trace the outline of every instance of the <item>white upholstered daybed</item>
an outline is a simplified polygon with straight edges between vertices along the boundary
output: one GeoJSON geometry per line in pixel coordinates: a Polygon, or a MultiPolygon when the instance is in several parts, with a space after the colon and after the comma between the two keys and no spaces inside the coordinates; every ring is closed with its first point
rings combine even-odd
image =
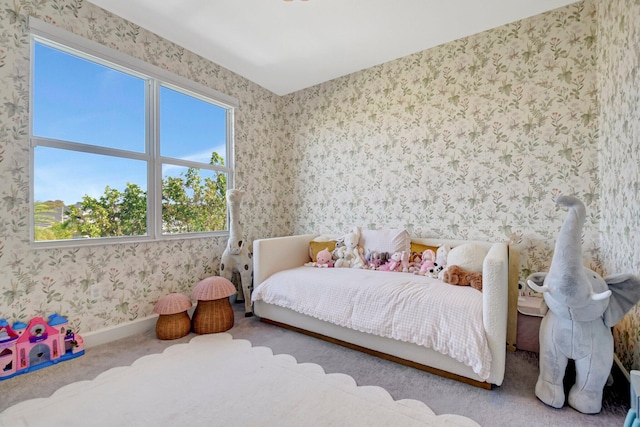
{"type": "MultiPolygon", "coordinates": [[[[483,263],[483,292],[471,288],[450,285],[428,277],[405,273],[339,268],[318,268],[302,266],[309,261],[309,242],[318,235],[310,234],[257,240],[254,243],[254,289],[253,294],[254,312],[262,321],[289,328],[407,365],[485,388],[502,384],[505,371],[509,265],[507,244],[480,242],[488,251],[483,263]],[[456,327],[472,331],[474,337],[456,338],[450,327],[456,327]],[[418,296],[429,298],[430,294],[435,296],[424,307],[416,305],[418,296]],[[462,301],[463,306],[446,307],[449,301],[462,301]],[[391,310],[391,321],[378,313],[391,310]],[[322,289],[322,295],[310,293],[317,288],[322,289]],[[455,348],[450,343],[461,340],[459,347],[455,348]],[[383,325],[376,330],[372,323],[383,325]],[[307,306],[298,305],[306,302],[307,306]]],[[[447,244],[453,247],[470,241],[413,238],[413,242],[434,246],[447,244]]]]}

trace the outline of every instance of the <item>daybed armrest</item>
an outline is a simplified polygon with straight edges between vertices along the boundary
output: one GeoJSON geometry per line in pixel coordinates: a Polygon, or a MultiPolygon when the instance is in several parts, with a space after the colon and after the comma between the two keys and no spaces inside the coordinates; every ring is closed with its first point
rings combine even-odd
{"type": "Polygon", "coordinates": [[[506,353],[506,337],[508,306],[508,248],[506,243],[494,243],[491,247],[483,262],[483,324],[489,344],[492,349],[492,360],[491,377],[493,383],[500,385],[504,376],[506,353]]]}
{"type": "Polygon", "coordinates": [[[256,287],[273,274],[280,271],[301,266],[305,263],[310,261],[309,252],[309,244],[311,240],[318,236],[318,234],[308,234],[306,235],[289,236],[255,240],[253,244],[253,262],[254,288],[256,287]]]}

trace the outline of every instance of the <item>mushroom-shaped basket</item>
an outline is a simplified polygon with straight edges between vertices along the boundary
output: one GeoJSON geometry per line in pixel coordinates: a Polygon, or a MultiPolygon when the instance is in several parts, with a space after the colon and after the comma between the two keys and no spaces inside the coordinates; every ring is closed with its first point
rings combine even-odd
{"type": "Polygon", "coordinates": [[[217,276],[213,276],[204,279],[197,283],[192,292],[192,298],[197,299],[198,301],[192,320],[192,329],[197,334],[217,333],[226,331],[232,328],[234,323],[234,313],[228,297],[236,293],[236,288],[228,279],[217,276]]]}
{"type": "Polygon", "coordinates": [[[156,337],[163,340],[170,340],[180,338],[188,335],[191,329],[191,321],[187,312],[192,305],[190,299],[184,295],[179,293],[170,293],[159,300],[154,307],[153,312],[159,314],[156,324],[156,337]]]}

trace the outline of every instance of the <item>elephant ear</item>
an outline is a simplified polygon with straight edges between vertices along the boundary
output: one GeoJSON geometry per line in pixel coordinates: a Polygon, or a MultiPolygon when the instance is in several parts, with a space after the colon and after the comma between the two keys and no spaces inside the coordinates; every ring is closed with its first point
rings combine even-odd
{"type": "Polygon", "coordinates": [[[607,327],[612,327],[621,320],[624,316],[640,299],[640,277],[629,274],[618,274],[604,278],[613,294],[610,297],[608,307],[604,313],[604,321],[607,327]]]}

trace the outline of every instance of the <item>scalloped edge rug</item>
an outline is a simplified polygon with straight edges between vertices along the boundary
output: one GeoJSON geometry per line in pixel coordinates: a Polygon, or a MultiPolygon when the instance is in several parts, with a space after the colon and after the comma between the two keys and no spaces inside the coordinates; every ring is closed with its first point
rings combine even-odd
{"type": "Polygon", "coordinates": [[[459,415],[437,415],[424,403],[411,399],[394,401],[387,391],[377,386],[357,386],[352,377],[342,374],[326,374],[321,366],[309,363],[299,364],[291,355],[274,355],[268,347],[253,347],[248,340],[237,340],[227,333],[196,336],[187,343],[172,345],[162,353],[142,357],[129,366],[110,369],[92,380],[73,383],[59,389],[49,397],[21,402],[0,413],[0,425],[9,427],[63,426],[279,426],[479,426],[475,421],[459,415]]]}

